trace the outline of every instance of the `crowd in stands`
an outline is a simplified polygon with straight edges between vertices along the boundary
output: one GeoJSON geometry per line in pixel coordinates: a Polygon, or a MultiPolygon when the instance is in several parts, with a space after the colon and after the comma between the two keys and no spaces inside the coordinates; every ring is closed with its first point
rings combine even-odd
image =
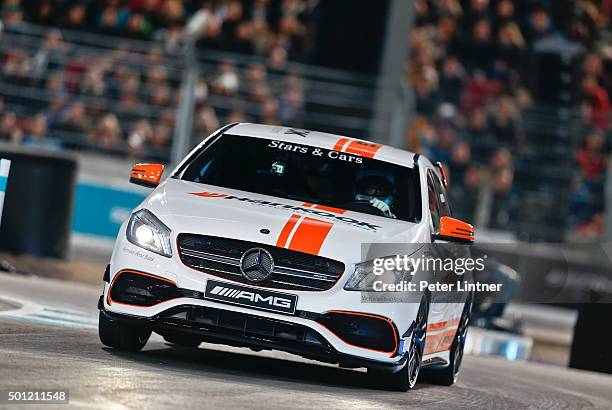
{"type": "Polygon", "coordinates": [[[16,24],[23,20],[37,24],[79,31],[89,31],[104,34],[144,40],[159,39],[171,47],[187,36],[195,40],[199,46],[208,50],[214,49],[267,56],[276,60],[300,61],[305,58],[311,46],[314,22],[318,9],[318,0],[26,0],[4,0],[0,14],[5,24],[16,24]]]}
{"type": "MultiPolygon", "coordinates": [[[[527,80],[534,48],[540,40],[557,39],[580,44],[585,50],[581,71],[580,110],[572,109],[577,113],[581,138],[570,162],[575,162],[576,174],[572,182],[571,223],[576,235],[597,238],[603,231],[603,181],[610,145],[610,97],[612,90],[612,48],[607,45],[612,9],[612,0],[553,1],[547,0],[415,0],[416,19],[410,42],[410,56],[407,75],[415,90],[417,117],[407,136],[409,143],[414,149],[426,151],[435,160],[448,164],[453,183],[461,186],[459,203],[478,203],[464,200],[478,192],[481,186],[488,185],[500,206],[491,224],[504,226],[509,220],[518,193],[513,182],[517,162],[530,155],[530,140],[525,128],[525,115],[538,106],[527,80]]],[[[472,216],[474,208],[465,211],[472,216]]]]}
{"type": "MultiPolygon", "coordinates": [[[[304,107],[304,83],[299,74],[285,71],[289,61],[305,61],[313,47],[320,0],[1,0],[0,19],[4,27],[19,26],[21,21],[51,27],[38,46],[26,48],[0,41],[0,140],[25,144],[61,146],[80,149],[84,147],[148,158],[167,159],[176,120],[181,68],[168,62],[167,56],[177,55],[185,40],[192,41],[198,51],[219,50],[260,56],[264,62],[241,66],[229,60],[203,72],[195,87],[194,137],[202,137],[223,123],[246,120],[300,126],[304,107]],[[82,31],[122,37],[127,40],[156,40],[155,45],[144,54],[130,54],[119,41],[116,48],[105,51],[81,49],[66,39],[82,31]]],[[[603,182],[610,150],[610,132],[612,80],[612,47],[608,45],[612,0],[415,0],[415,22],[408,42],[409,56],[406,73],[416,96],[416,114],[407,134],[408,146],[448,165],[456,216],[472,221],[484,185],[491,189],[495,205],[490,227],[506,227],[521,204],[521,194],[515,181],[520,162],[531,155],[532,144],[525,117],[539,106],[528,81],[534,49],[541,40],[558,38],[581,45],[585,51],[581,61],[579,110],[571,108],[579,123],[579,135],[573,135],[569,167],[576,170],[569,186],[570,224],[576,236],[594,238],[603,233],[603,182]]]]}
{"type": "Polygon", "coordinates": [[[299,125],[303,106],[303,85],[299,74],[286,71],[288,61],[302,59],[307,51],[311,20],[317,1],[297,0],[209,1],[155,0],[53,1],[4,0],[0,13],[5,26],[18,25],[22,21],[55,27],[33,48],[24,48],[5,41],[0,49],[0,85],[4,90],[0,95],[0,139],[27,144],[77,148],[89,147],[111,153],[115,152],[155,158],[167,158],[176,119],[176,110],[180,94],[181,73],[179,63],[168,63],[168,58],[174,58],[173,39],[193,39],[197,47],[261,55],[267,62],[240,67],[228,60],[215,67],[201,70],[195,88],[194,136],[198,138],[217,128],[220,123],[245,120],[299,125]],[[128,38],[115,49],[86,49],[72,43],[78,29],[128,38]],[[129,52],[129,38],[147,39],[162,39],[144,55],[129,52]],[[209,102],[211,98],[220,100],[225,108],[215,110],[209,102]],[[274,82],[269,79],[270,70],[276,74],[274,82]],[[31,92],[29,97],[23,90],[31,92]]]}

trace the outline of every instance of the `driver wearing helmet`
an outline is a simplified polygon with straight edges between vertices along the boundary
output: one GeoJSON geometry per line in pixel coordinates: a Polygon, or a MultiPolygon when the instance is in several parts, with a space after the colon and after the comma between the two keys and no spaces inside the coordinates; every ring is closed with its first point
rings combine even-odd
{"type": "Polygon", "coordinates": [[[395,188],[395,180],[394,175],[385,173],[380,171],[371,170],[369,171],[360,171],[356,179],[355,200],[360,201],[367,201],[374,207],[381,211],[384,215],[395,219],[397,217],[390,211],[393,204],[393,196],[395,188]]]}

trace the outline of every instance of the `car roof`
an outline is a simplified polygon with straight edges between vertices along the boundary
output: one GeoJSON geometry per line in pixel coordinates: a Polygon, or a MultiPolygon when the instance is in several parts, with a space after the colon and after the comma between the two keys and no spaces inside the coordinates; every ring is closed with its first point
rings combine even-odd
{"type": "Polygon", "coordinates": [[[385,145],[346,136],[281,126],[273,126],[260,124],[246,123],[238,123],[225,131],[227,134],[261,138],[317,147],[359,155],[412,168],[414,167],[415,154],[411,152],[385,145]]]}

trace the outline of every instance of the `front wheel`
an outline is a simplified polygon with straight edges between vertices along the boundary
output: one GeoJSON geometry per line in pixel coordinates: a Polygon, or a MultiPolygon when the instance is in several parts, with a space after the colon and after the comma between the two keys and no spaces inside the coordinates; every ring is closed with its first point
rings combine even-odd
{"type": "Polygon", "coordinates": [[[410,347],[405,365],[399,371],[391,373],[374,370],[368,370],[372,375],[374,380],[384,388],[395,391],[406,391],[411,390],[415,386],[419,376],[424,351],[427,326],[428,308],[428,304],[425,299],[421,304],[411,332],[410,347]]]}
{"type": "Polygon", "coordinates": [[[99,316],[99,338],[104,345],[120,350],[134,352],[140,351],[146,344],[151,334],[151,330],[143,326],[123,323],[110,319],[104,312],[100,311],[99,316]]]}

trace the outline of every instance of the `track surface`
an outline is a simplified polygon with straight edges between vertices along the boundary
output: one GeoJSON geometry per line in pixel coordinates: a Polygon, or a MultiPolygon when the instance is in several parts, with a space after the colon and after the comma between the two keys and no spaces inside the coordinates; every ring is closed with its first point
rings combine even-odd
{"type": "Polygon", "coordinates": [[[41,388],[69,389],[71,405],[81,408],[309,408],[503,408],[612,408],[612,376],[602,375],[528,363],[513,363],[491,358],[466,357],[459,383],[451,387],[440,387],[422,384],[408,394],[372,389],[364,371],[340,369],[279,352],[252,353],[249,349],[228,348],[206,344],[197,349],[173,348],[155,336],[142,353],[136,354],[121,353],[102,347],[98,340],[95,325],[98,289],[65,282],[0,275],[0,348],[0,389],[36,387],[41,388]]]}

